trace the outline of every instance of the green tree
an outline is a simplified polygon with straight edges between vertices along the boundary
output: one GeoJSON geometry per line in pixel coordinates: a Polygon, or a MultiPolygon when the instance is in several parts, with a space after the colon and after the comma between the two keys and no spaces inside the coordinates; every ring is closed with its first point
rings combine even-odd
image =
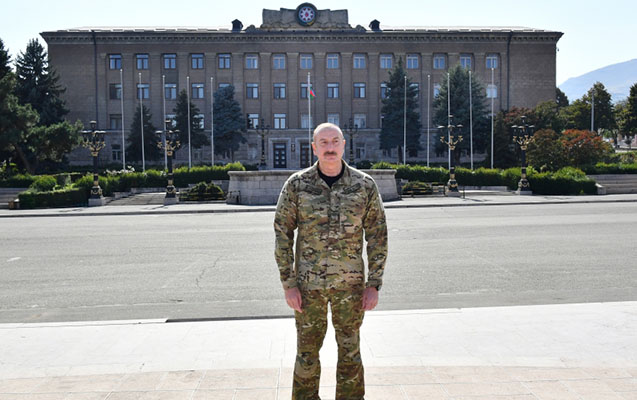
{"type": "Polygon", "coordinates": [[[560,139],[564,147],[569,165],[577,167],[588,165],[592,165],[603,160],[608,155],[613,152],[612,147],[607,143],[603,141],[601,137],[594,132],[586,130],[566,130],[562,135],[560,139]]]}
{"type": "MultiPolygon", "coordinates": [[[[186,91],[182,90],[179,95],[174,109],[176,129],[180,130],[179,139],[182,144],[182,148],[188,149],[188,97],[186,91]]],[[[209,138],[204,132],[204,131],[200,126],[201,117],[198,117],[200,110],[191,101],[190,106],[190,130],[191,148],[199,148],[210,143],[209,138]]]]}
{"type": "MultiPolygon", "coordinates": [[[[493,159],[495,168],[509,168],[518,165],[516,152],[511,139],[510,129],[505,122],[505,114],[502,110],[496,116],[494,120],[494,155],[493,159]]],[[[485,158],[484,165],[490,167],[491,153],[490,143],[487,147],[487,157],[485,158]]]]}
{"type": "Polygon", "coordinates": [[[25,52],[21,52],[16,61],[16,71],[17,81],[16,94],[22,104],[30,104],[38,113],[40,117],[40,125],[46,126],[62,122],[68,111],[65,106],[65,102],[59,97],[66,91],[58,83],[59,78],[54,70],[49,68],[47,57],[47,53],[37,39],[31,39],[28,44],[25,52]]]}
{"type": "Polygon", "coordinates": [[[11,60],[8,51],[4,46],[4,42],[0,38],[0,79],[1,79],[5,76],[12,71],[10,66],[11,60]]]}
{"type": "Polygon", "coordinates": [[[591,102],[594,98],[594,130],[603,129],[612,129],[617,128],[613,113],[613,106],[611,100],[611,96],[602,83],[596,82],[590,90],[580,99],[575,100],[572,104],[564,108],[566,127],[568,129],[587,130],[591,128],[591,102]]]}
{"type": "Polygon", "coordinates": [[[622,128],[621,126],[622,135],[629,140],[629,146],[637,132],[637,82],[631,86],[629,94],[626,103],[624,121],[622,121],[622,128]]]}
{"type": "MultiPolygon", "coordinates": [[[[398,148],[398,161],[402,162],[405,129],[405,78],[406,74],[403,67],[402,58],[400,58],[396,66],[389,72],[389,76],[387,84],[387,97],[382,102],[381,114],[383,115],[383,121],[380,134],[380,148],[389,151],[394,148],[398,148]]],[[[419,113],[416,111],[418,107],[418,92],[416,88],[412,86],[412,80],[407,77],[406,108],[406,139],[407,151],[411,154],[416,154],[418,150],[421,150],[420,141],[421,122],[419,113]]]]}
{"type": "Polygon", "coordinates": [[[557,88],[556,89],[556,103],[559,109],[560,108],[566,107],[569,105],[569,101],[567,96],[561,89],[557,88]]]}
{"type": "MultiPolygon", "coordinates": [[[[440,90],[433,102],[434,113],[433,118],[434,125],[447,126],[448,116],[448,97],[450,93],[451,113],[453,117],[452,124],[459,124],[464,125],[460,132],[464,139],[456,148],[468,153],[470,146],[469,135],[470,131],[469,82],[469,70],[457,65],[449,69],[449,78],[450,90],[447,86],[447,79],[445,75],[440,83],[440,90]]],[[[485,152],[490,145],[490,122],[485,104],[485,91],[481,82],[473,75],[471,88],[473,129],[473,142],[474,152],[485,152]]],[[[460,151],[455,151],[456,161],[460,156],[460,151]]]]}
{"type": "Polygon", "coordinates": [[[144,152],[144,157],[146,161],[155,161],[160,159],[163,155],[157,144],[162,138],[157,134],[155,126],[151,123],[152,114],[144,104],[141,111],[139,106],[137,106],[130,129],[130,133],[127,139],[127,144],[126,148],[127,156],[127,160],[134,161],[142,161],[142,148],[140,112],[144,113],[143,114],[144,152]]]}
{"type": "Polygon", "coordinates": [[[549,101],[539,103],[533,110],[532,113],[536,130],[543,129],[550,129],[556,132],[561,132],[564,128],[566,123],[563,114],[560,113],[560,106],[555,102],[549,101]]]}
{"type": "Polygon", "coordinates": [[[533,141],[529,144],[527,154],[529,165],[533,166],[537,170],[543,170],[556,171],[567,165],[566,151],[563,143],[560,139],[560,135],[551,129],[539,129],[533,136],[533,141]]]}
{"type": "Polygon", "coordinates": [[[214,95],[214,136],[215,154],[226,156],[229,155],[234,162],[234,152],[238,150],[241,144],[247,141],[242,133],[246,131],[246,122],[241,110],[239,103],[234,98],[234,87],[232,85],[219,89],[214,95]]]}

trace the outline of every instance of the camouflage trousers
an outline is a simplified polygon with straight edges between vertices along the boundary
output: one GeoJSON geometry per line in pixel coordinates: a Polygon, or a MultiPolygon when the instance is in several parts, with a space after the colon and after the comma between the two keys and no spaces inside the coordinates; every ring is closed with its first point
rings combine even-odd
{"type": "Polygon", "coordinates": [[[297,335],[297,354],[295,363],[292,396],[292,400],[320,400],[319,393],[319,385],[321,370],[319,355],[327,329],[327,307],[329,302],[331,309],[333,326],[335,331],[338,348],[336,400],[363,400],[365,391],[364,386],[364,373],[360,351],[360,343],[359,330],[363,320],[364,312],[362,308],[363,287],[346,290],[323,289],[319,290],[301,290],[303,313],[295,312],[297,335]]]}

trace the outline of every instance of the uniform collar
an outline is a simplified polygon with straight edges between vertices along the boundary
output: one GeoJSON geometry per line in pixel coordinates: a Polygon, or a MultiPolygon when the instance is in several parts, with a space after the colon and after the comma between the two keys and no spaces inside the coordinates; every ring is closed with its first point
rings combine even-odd
{"type": "MultiPolygon", "coordinates": [[[[336,182],[334,184],[333,188],[341,185],[346,186],[350,186],[351,182],[351,167],[343,160],[341,160],[343,167],[343,176],[336,182]]],[[[329,187],[318,174],[319,169],[318,168],[318,162],[317,160],[310,169],[312,175],[312,179],[318,182],[328,188],[329,187]]]]}

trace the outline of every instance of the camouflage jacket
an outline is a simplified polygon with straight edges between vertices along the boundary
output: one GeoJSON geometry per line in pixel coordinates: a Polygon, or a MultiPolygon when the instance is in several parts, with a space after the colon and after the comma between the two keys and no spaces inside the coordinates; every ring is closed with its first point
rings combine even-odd
{"type": "Polygon", "coordinates": [[[318,162],[309,168],[293,174],[286,182],[279,196],[274,222],[276,240],[275,257],[280,273],[280,278],[284,289],[298,286],[308,290],[327,288],[342,289],[354,286],[380,286],[387,254],[387,230],[384,209],[378,189],[374,181],[369,175],[350,167],[343,160],[344,168],[343,176],[330,188],[318,174],[318,162]],[[365,283],[363,256],[363,237],[367,242],[368,276],[365,283]],[[296,244],[294,248],[294,232],[298,228],[296,244]]]}

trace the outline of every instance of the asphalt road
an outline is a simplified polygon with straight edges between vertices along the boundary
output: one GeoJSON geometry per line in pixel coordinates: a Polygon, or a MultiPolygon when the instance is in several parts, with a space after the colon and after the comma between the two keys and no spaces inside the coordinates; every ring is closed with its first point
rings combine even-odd
{"type": "MultiPolygon", "coordinates": [[[[163,318],[179,319],[192,318],[258,317],[292,315],[284,302],[273,254],[272,211],[258,213],[40,218],[5,218],[0,223],[0,322],[78,321],[163,318]]],[[[378,309],[419,309],[637,300],[637,259],[635,249],[637,234],[637,203],[608,203],[602,204],[527,205],[407,209],[387,209],[390,237],[390,253],[378,309]]]]}

